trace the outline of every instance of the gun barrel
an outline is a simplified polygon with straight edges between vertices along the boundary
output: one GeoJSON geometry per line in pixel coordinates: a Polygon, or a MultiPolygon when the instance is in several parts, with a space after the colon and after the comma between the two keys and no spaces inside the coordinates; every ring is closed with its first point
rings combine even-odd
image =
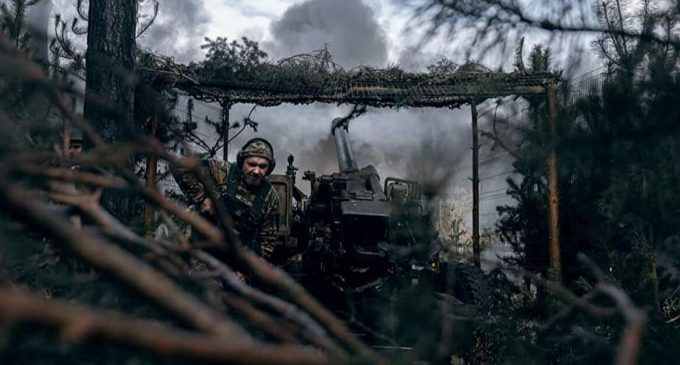
{"type": "Polygon", "coordinates": [[[338,161],[339,170],[342,172],[357,170],[357,168],[348,134],[347,130],[344,128],[339,126],[332,129],[335,140],[337,157],[338,161]]]}

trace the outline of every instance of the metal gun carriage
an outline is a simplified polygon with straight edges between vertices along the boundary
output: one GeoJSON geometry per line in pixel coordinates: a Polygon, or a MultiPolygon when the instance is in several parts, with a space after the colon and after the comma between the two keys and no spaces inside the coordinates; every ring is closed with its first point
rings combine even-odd
{"type": "MultiPolygon", "coordinates": [[[[470,286],[477,285],[480,271],[472,265],[445,263],[440,258],[441,245],[431,220],[428,198],[418,182],[388,176],[382,185],[376,168],[371,165],[359,168],[353,153],[348,133],[348,119],[338,118],[332,122],[331,133],[335,141],[338,165],[338,172],[317,176],[315,172],[307,171],[302,178],[310,184],[309,197],[295,186],[297,169],[293,157],[289,155],[287,173],[283,175],[272,175],[272,181],[282,200],[279,223],[279,232],[284,253],[277,255],[282,265],[325,304],[349,322],[362,323],[373,330],[385,331],[385,308],[394,308],[396,301],[406,293],[435,297],[438,293],[471,301],[470,286]]],[[[386,332],[395,332],[393,327],[386,332]]]]}

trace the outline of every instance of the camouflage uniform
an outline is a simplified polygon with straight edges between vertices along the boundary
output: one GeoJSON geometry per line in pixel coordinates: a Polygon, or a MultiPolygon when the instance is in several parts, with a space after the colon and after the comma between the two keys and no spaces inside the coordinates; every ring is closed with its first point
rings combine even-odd
{"type": "MultiPolygon", "coordinates": [[[[232,217],[235,230],[243,244],[249,247],[267,259],[271,260],[278,242],[276,234],[278,222],[279,197],[269,180],[265,179],[259,186],[255,187],[248,186],[243,179],[242,160],[247,157],[259,155],[247,152],[248,143],[239,154],[239,163],[227,163],[215,160],[201,160],[201,167],[206,175],[213,179],[221,199],[232,217]]],[[[173,174],[181,189],[192,204],[200,209],[201,204],[207,197],[203,185],[198,180],[194,174],[180,169],[174,169],[173,174]]],[[[267,159],[273,162],[273,157],[267,159]]],[[[213,220],[216,217],[206,217],[213,220]]]]}

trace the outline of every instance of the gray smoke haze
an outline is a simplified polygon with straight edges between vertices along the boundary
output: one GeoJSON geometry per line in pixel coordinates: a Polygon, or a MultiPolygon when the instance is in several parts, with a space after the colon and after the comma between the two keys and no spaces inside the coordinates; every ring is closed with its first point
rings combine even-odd
{"type": "Polygon", "coordinates": [[[36,31],[31,33],[30,46],[34,53],[37,60],[44,62],[48,62],[48,45],[49,41],[47,36],[51,26],[50,17],[53,5],[51,0],[43,0],[28,8],[27,24],[36,31]]]}
{"type": "MultiPolygon", "coordinates": [[[[469,111],[430,108],[393,110],[370,108],[368,112],[350,123],[350,136],[358,165],[362,167],[371,164],[377,167],[382,179],[389,176],[423,179],[428,174],[441,174],[441,168],[453,170],[470,150],[469,111]],[[423,161],[435,161],[432,165],[423,161]]],[[[346,68],[362,65],[385,66],[387,57],[387,41],[372,9],[360,0],[337,1],[333,0],[309,0],[289,8],[271,27],[272,41],[262,45],[276,59],[321,48],[327,44],[337,63],[346,68]]],[[[340,107],[324,104],[314,104],[306,106],[285,105],[269,108],[259,108],[253,117],[260,123],[260,136],[270,139],[277,150],[279,172],[285,171],[285,158],[292,153],[301,171],[312,170],[320,174],[327,174],[338,170],[333,139],[329,137],[331,120],[348,112],[349,106],[340,107]]],[[[436,59],[435,55],[407,48],[399,59],[405,62],[404,68],[410,71],[421,71],[436,59]]],[[[232,121],[241,118],[249,112],[249,105],[237,105],[232,108],[232,121]]],[[[236,150],[251,134],[234,141],[230,156],[234,155],[236,150]]]]}
{"type": "MultiPolygon", "coordinates": [[[[422,180],[436,179],[446,176],[450,178],[444,192],[450,194],[457,190],[470,190],[471,162],[471,135],[469,106],[460,109],[436,108],[369,109],[367,113],[352,121],[349,128],[353,148],[358,166],[375,165],[382,179],[390,176],[422,180]]],[[[289,8],[271,27],[272,40],[261,45],[275,59],[318,49],[327,44],[337,62],[346,68],[362,65],[385,66],[387,57],[387,42],[371,8],[361,1],[309,0],[289,8]]],[[[332,119],[346,114],[352,107],[316,103],[308,105],[282,105],[274,107],[258,107],[252,116],[259,124],[259,132],[247,131],[230,144],[230,159],[233,161],[238,150],[245,141],[256,136],[266,138],[272,142],[276,151],[277,165],[276,173],[285,173],[287,155],[295,155],[295,165],[299,168],[298,186],[308,192],[308,185],[300,179],[304,170],[311,170],[319,174],[327,174],[338,170],[333,138],[329,136],[332,119]]],[[[411,72],[422,71],[443,55],[407,47],[397,58],[400,67],[411,72]]],[[[250,112],[251,105],[232,106],[230,113],[232,121],[240,120],[250,112]]],[[[480,176],[489,176],[506,167],[489,164],[480,166],[480,176]]],[[[218,120],[218,113],[212,108],[201,108],[197,102],[196,112],[210,115],[213,120],[218,120]]],[[[483,150],[480,158],[496,153],[483,150]]],[[[484,181],[490,189],[496,188],[491,181],[484,181]]],[[[487,211],[494,211],[496,207],[490,206],[487,211]]]]}
{"type": "Polygon", "coordinates": [[[414,46],[410,46],[405,48],[401,51],[397,60],[397,65],[403,70],[409,72],[425,72],[428,66],[434,63],[438,59],[442,57],[443,55],[423,50],[422,47],[414,46]]]}
{"type": "MultiPolygon", "coordinates": [[[[457,166],[468,158],[470,145],[469,110],[455,110],[428,108],[416,109],[387,110],[370,108],[367,113],[350,122],[350,137],[358,166],[374,165],[383,179],[389,176],[415,179],[419,180],[440,177],[443,170],[454,170],[454,176],[470,175],[467,170],[456,173],[457,166]]],[[[331,119],[347,114],[348,106],[338,107],[319,104],[296,106],[287,105],[258,109],[253,116],[260,124],[259,136],[269,139],[275,147],[278,160],[277,172],[285,172],[285,158],[293,153],[300,171],[311,170],[319,174],[327,174],[338,170],[334,142],[330,135],[331,119]]],[[[235,105],[231,111],[232,120],[238,120],[248,113],[249,105],[235,105]]],[[[234,141],[230,150],[230,156],[235,156],[236,149],[255,134],[249,133],[234,141]]]]}
{"type": "MultiPolygon", "coordinates": [[[[138,40],[140,47],[150,49],[163,55],[174,57],[178,62],[185,63],[200,58],[201,53],[200,46],[207,31],[207,24],[210,20],[208,13],[204,6],[202,1],[189,0],[161,0],[158,15],[153,24],[138,40]]],[[[142,14],[149,14],[153,11],[150,6],[145,6],[142,14]]]]}
{"type": "MultiPolygon", "coordinates": [[[[207,30],[207,24],[211,20],[201,0],[160,0],[159,13],[153,24],[143,35],[138,38],[138,46],[145,49],[149,49],[162,55],[174,57],[176,61],[183,63],[200,59],[202,54],[200,48],[207,30]]],[[[69,23],[76,16],[76,0],[51,0],[54,4],[53,14],[61,14],[63,20],[69,23]]],[[[141,23],[146,23],[153,12],[153,2],[145,0],[140,8],[141,23]]],[[[79,49],[86,49],[86,35],[80,36],[71,35],[71,39],[79,49]]],[[[80,19],[79,23],[81,27],[86,27],[87,23],[80,19]]],[[[51,29],[53,28],[53,22],[49,22],[51,29]]],[[[87,1],[84,9],[87,14],[87,1]]]]}
{"type": "Polygon", "coordinates": [[[274,38],[268,47],[275,58],[281,58],[322,48],[327,44],[337,63],[346,68],[362,65],[381,67],[385,65],[387,58],[387,44],[384,33],[378,24],[373,10],[361,0],[311,0],[295,5],[287,9],[281,18],[272,24],[271,31],[274,38]]]}

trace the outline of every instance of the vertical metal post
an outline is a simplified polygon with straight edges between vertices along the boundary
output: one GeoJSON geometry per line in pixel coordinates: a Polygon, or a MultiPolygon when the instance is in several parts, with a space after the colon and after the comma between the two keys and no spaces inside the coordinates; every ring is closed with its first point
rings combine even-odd
{"type": "Polygon", "coordinates": [[[65,117],[64,119],[62,131],[62,152],[64,157],[67,157],[69,153],[70,144],[71,138],[71,128],[70,123],[65,117]]]}
{"type": "MultiPolygon", "coordinates": [[[[156,190],[157,175],[158,157],[154,154],[150,154],[147,158],[146,175],[146,187],[152,190],[156,190]]],[[[144,215],[144,228],[146,237],[150,236],[153,226],[154,210],[151,204],[147,202],[145,206],[144,215]]],[[[155,138],[158,132],[158,119],[156,115],[154,115],[151,120],[151,136],[155,138]]]]}
{"type": "Polygon", "coordinates": [[[479,228],[479,151],[478,128],[478,114],[476,106],[476,101],[471,102],[472,122],[472,141],[473,139],[472,152],[473,157],[472,166],[472,171],[473,209],[472,213],[473,237],[473,255],[474,263],[477,267],[481,267],[481,254],[479,228]]]}
{"type": "MultiPolygon", "coordinates": [[[[184,123],[184,132],[188,134],[192,132],[193,128],[193,109],[194,107],[193,98],[187,99],[186,114],[186,120],[184,123]]],[[[180,148],[181,155],[186,156],[191,155],[192,151],[190,145],[187,143],[183,143],[180,148]]]]}
{"type": "Polygon", "coordinates": [[[548,84],[546,90],[548,106],[548,114],[550,150],[546,162],[548,182],[548,206],[549,240],[549,268],[548,279],[554,281],[561,281],[560,225],[559,224],[559,188],[558,161],[556,149],[557,137],[557,114],[558,110],[557,97],[557,84],[553,81],[548,84]]]}
{"type": "Polygon", "coordinates": [[[223,142],[223,161],[228,161],[229,143],[229,128],[230,124],[229,115],[231,104],[227,102],[222,102],[222,120],[223,142]]]}
{"type": "Polygon", "coordinates": [[[192,97],[187,100],[187,114],[186,119],[187,117],[187,122],[190,126],[193,122],[193,111],[194,105],[192,97]]]}

